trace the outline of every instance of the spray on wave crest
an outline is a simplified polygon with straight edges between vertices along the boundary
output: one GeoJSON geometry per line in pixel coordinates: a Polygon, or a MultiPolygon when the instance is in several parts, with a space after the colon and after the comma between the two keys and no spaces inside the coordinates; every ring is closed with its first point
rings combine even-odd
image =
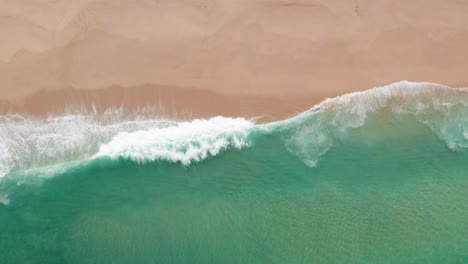
{"type": "Polygon", "coordinates": [[[468,88],[454,88],[432,83],[418,83],[403,81],[389,85],[359,92],[355,92],[332,98],[327,99],[309,110],[289,119],[265,125],[266,130],[278,129],[290,131],[291,135],[286,142],[288,149],[299,156],[308,166],[316,166],[321,156],[333,146],[334,142],[344,140],[348,137],[350,129],[362,127],[371,115],[385,110],[393,117],[412,116],[419,122],[427,126],[436,133],[438,137],[445,141],[451,150],[460,150],[468,147],[468,88]]]}
{"type": "Polygon", "coordinates": [[[182,122],[175,125],[163,128],[155,128],[131,132],[121,132],[108,143],[101,145],[99,152],[93,157],[127,158],[137,162],[148,162],[158,160],[163,160],[173,162],[180,162],[185,165],[189,165],[193,161],[200,161],[205,159],[210,156],[215,156],[221,151],[232,147],[238,149],[249,145],[248,138],[249,132],[255,125],[251,122],[241,118],[231,119],[233,118],[216,117],[208,120],[194,120],[191,122],[182,122]]]}

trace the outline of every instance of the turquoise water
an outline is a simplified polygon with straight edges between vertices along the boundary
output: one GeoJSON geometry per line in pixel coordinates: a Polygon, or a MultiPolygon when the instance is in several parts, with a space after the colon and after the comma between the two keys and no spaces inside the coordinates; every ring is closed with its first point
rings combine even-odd
{"type": "Polygon", "coordinates": [[[18,118],[4,118],[0,132],[4,174],[0,181],[0,263],[468,263],[468,98],[468,92],[435,85],[402,82],[389,86],[329,100],[305,113],[277,123],[257,124],[250,120],[222,118],[184,122],[153,121],[104,122],[81,116],[35,121],[18,118]]]}

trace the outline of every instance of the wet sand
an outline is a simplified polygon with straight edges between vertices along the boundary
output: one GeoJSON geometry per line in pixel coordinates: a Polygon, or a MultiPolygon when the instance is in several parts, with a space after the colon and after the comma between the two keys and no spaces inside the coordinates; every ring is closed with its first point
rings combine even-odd
{"type": "Polygon", "coordinates": [[[357,0],[353,1],[323,0],[242,0],[236,1],[218,0],[162,1],[123,0],[118,2],[109,0],[63,1],[22,1],[2,0],[0,4],[0,32],[6,37],[0,45],[0,113],[24,113],[36,115],[81,109],[101,109],[124,106],[133,109],[151,107],[160,115],[181,118],[207,117],[217,115],[286,117],[307,109],[326,98],[353,91],[368,89],[402,80],[436,82],[456,87],[468,85],[468,15],[468,2],[435,0],[427,1],[357,0]]]}
{"type": "Polygon", "coordinates": [[[0,102],[0,114],[12,114],[19,113],[25,115],[43,117],[51,115],[74,114],[87,114],[91,113],[104,114],[108,111],[118,110],[119,114],[147,116],[184,120],[196,118],[208,118],[214,116],[261,118],[264,122],[288,117],[306,110],[320,101],[314,96],[283,99],[285,98],[271,96],[229,95],[194,88],[153,85],[148,84],[132,87],[126,87],[114,86],[102,89],[78,89],[42,90],[19,100],[7,101],[0,102]]]}

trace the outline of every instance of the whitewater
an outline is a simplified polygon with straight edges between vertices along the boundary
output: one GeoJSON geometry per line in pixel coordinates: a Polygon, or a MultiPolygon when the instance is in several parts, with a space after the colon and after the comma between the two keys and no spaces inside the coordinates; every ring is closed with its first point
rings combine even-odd
{"type": "Polygon", "coordinates": [[[395,115],[413,115],[420,122],[426,125],[453,150],[468,148],[468,88],[454,88],[432,83],[419,83],[403,81],[397,83],[360,92],[355,92],[328,99],[306,111],[289,119],[263,124],[256,124],[255,119],[218,117],[188,121],[177,121],[136,117],[130,120],[117,110],[107,112],[103,115],[91,114],[70,114],[62,116],[52,116],[42,119],[31,117],[24,117],[19,114],[0,116],[0,178],[14,171],[27,171],[33,169],[46,169],[61,168],[101,158],[115,159],[124,158],[139,163],[159,161],[179,162],[185,166],[218,155],[229,148],[240,149],[254,145],[256,138],[263,134],[270,134],[276,131],[289,131],[289,138],[284,139],[284,144],[310,166],[316,166],[321,157],[332,147],[334,141],[346,135],[348,129],[363,126],[369,114],[385,109],[389,110],[395,115]]]}

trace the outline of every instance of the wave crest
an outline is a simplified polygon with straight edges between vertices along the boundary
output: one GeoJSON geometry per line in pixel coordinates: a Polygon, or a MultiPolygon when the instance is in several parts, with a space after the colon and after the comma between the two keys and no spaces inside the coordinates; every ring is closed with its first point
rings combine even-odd
{"type": "Polygon", "coordinates": [[[438,136],[446,142],[448,147],[453,150],[468,148],[468,88],[454,88],[432,83],[418,83],[403,81],[389,85],[359,92],[355,92],[332,98],[327,99],[318,105],[303,113],[290,119],[272,124],[276,128],[287,129],[293,127],[292,135],[287,142],[288,149],[299,156],[308,166],[316,166],[321,156],[328,151],[336,140],[345,138],[351,129],[363,126],[370,114],[387,108],[394,115],[411,115],[434,131],[438,136]]]}
{"type": "Polygon", "coordinates": [[[91,115],[70,115],[59,117],[51,117],[45,120],[28,119],[17,115],[0,119],[0,178],[14,170],[23,170],[31,168],[52,167],[57,164],[74,163],[80,160],[88,160],[101,157],[116,158],[120,157],[127,158],[138,162],[153,161],[158,159],[175,162],[180,162],[186,165],[193,161],[199,161],[211,156],[217,155],[221,151],[229,147],[240,148],[249,145],[247,138],[249,129],[254,127],[253,122],[240,118],[234,119],[230,118],[218,117],[207,120],[194,120],[190,122],[179,122],[163,120],[144,120],[124,121],[114,120],[110,122],[104,122],[95,116],[91,115]]]}
{"type": "Polygon", "coordinates": [[[180,162],[185,165],[189,165],[193,161],[200,161],[205,159],[210,156],[216,156],[219,152],[228,148],[235,148],[239,149],[249,145],[248,136],[250,131],[254,126],[253,122],[240,118],[233,119],[233,118],[216,117],[208,120],[194,120],[190,122],[181,122],[174,126],[131,132],[126,132],[120,133],[112,139],[109,143],[101,145],[99,151],[93,158],[105,157],[114,158],[127,158],[140,163],[162,160],[173,162],[180,162]]]}

